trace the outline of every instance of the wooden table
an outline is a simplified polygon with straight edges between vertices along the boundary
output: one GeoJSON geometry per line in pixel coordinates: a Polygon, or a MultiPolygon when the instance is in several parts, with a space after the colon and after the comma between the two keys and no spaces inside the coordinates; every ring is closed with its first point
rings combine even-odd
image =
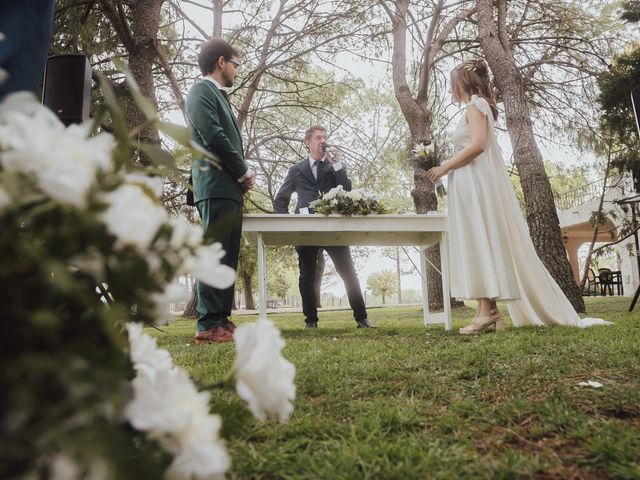
{"type": "Polygon", "coordinates": [[[279,246],[285,245],[330,246],[342,245],[355,246],[420,246],[424,324],[444,324],[446,330],[451,330],[452,326],[451,320],[449,284],[449,266],[447,240],[447,215],[434,213],[422,215],[378,215],[347,217],[339,215],[260,214],[243,216],[243,237],[251,244],[258,247],[259,302],[259,317],[266,317],[266,283],[264,246],[268,245],[279,246]],[[436,313],[429,312],[428,302],[426,249],[439,243],[441,258],[441,272],[444,303],[444,312],[436,313]]]}

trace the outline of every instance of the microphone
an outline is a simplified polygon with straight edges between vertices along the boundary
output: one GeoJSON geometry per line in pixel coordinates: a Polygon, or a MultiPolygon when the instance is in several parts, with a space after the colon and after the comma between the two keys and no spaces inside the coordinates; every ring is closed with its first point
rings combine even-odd
{"type": "Polygon", "coordinates": [[[321,146],[322,150],[325,151],[326,151],[327,148],[336,148],[335,145],[332,145],[325,142],[323,142],[321,146]]]}

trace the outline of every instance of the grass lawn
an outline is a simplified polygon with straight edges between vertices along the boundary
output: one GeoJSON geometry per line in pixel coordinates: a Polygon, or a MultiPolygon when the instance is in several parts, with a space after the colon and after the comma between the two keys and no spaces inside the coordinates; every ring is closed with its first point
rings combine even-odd
{"type": "MultiPolygon", "coordinates": [[[[454,309],[454,330],[446,333],[442,327],[423,327],[421,307],[398,307],[370,309],[369,316],[379,329],[357,329],[349,311],[320,312],[319,330],[305,331],[301,313],[270,315],[288,344],[283,354],[297,366],[297,395],[294,412],[288,424],[262,423],[237,413],[225,420],[232,431],[226,443],[234,462],[228,478],[249,479],[339,479],[514,478],[565,479],[640,478],[640,307],[628,314],[629,298],[586,299],[589,315],[614,321],[616,325],[583,330],[564,327],[540,328],[508,328],[504,332],[468,337],[456,333],[474,315],[471,308],[454,309]],[[603,384],[602,388],[580,387],[579,382],[592,379],[603,384]]],[[[166,328],[167,334],[158,333],[159,345],[169,349],[177,363],[185,367],[194,379],[208,385],[220,380],[234,362],[233,344],[186,346],[193,336],[194,320],[178,320],[166,328]]],[[[224,404],[242,402],[233,392],[213,390],[214,410],[224,411],[224,404]]],[[[232,319],[238,324],[256,320],[256,316],[239,316],[232,319]]]]}

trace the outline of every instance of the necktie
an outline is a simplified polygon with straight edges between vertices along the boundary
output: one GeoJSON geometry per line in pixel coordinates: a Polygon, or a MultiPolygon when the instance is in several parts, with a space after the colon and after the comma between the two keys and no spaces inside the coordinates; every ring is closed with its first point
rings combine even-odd
{"type": "Polygon", "coordinates": [[[225,99],[229,105],[230,106],[231,106],[231,102],[230,104],[228,93],[225,90],[219,89],[225,99]]]}
{"type": "Polygon", "coordinates": [[[317,180],[318,176],[318,171],[319,167],[322,162],[319,160],[315,160],[313,164],[313,166],[316,168],[313,170],[314,176],[317,180]]]}

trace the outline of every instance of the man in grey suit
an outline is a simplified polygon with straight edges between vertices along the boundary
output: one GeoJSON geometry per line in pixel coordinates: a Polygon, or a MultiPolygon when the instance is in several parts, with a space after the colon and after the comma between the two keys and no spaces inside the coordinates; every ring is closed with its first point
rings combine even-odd
{"type": "MultiPolygon", "coordinates": [[[[346,191],[351,190],[351,183],[337,151],[331,147],[326,148],[327,134],[326,129],[318,124],[306,130],[304,142],[309,152],[309,156],[291,167],[275,198],[276,213],[287,213],[292,193],[296,192],[298,200],[295,212],[300,214],[300,209],[309,209],[309,203],[317,199],[322,194],[341,184],[346,191]]],[[[318,318],[316,297],[314,287],[317,265],[318,250],[323,249],[328,253],[345,284],[347,294],[358,328],[376,328],[368,319],[364,301],[350,251],[349,246],[300,246],[295,248],[298,254],[300,271],[299,286],[307,329],[317,328],[318,318]]]]}
{"type": "MultiPolygon", "coordinates": [[[[217,156],[221,164],[220,170],[203,159],[195,159],[192,166],[193,192],[194,201],[202,221],[206,238],[221,243],[226,255],[220,262],[237,270],[242,225],[243,194],[254,186],[256,173],[245,160],[240,129],[223,87],[232,87],[240,63],[239,54],[230,44],[220,38],[213,38],[202,45],[198,58],[198,63],[204,78],[196,82],[189,91],[185,106],[194,141],[217,156]]],[[[229,321],[235,288],[218,289],[197,281],[197,329],[196,344],[205,343],[233,341],[234,324],[229,321]]]]}

